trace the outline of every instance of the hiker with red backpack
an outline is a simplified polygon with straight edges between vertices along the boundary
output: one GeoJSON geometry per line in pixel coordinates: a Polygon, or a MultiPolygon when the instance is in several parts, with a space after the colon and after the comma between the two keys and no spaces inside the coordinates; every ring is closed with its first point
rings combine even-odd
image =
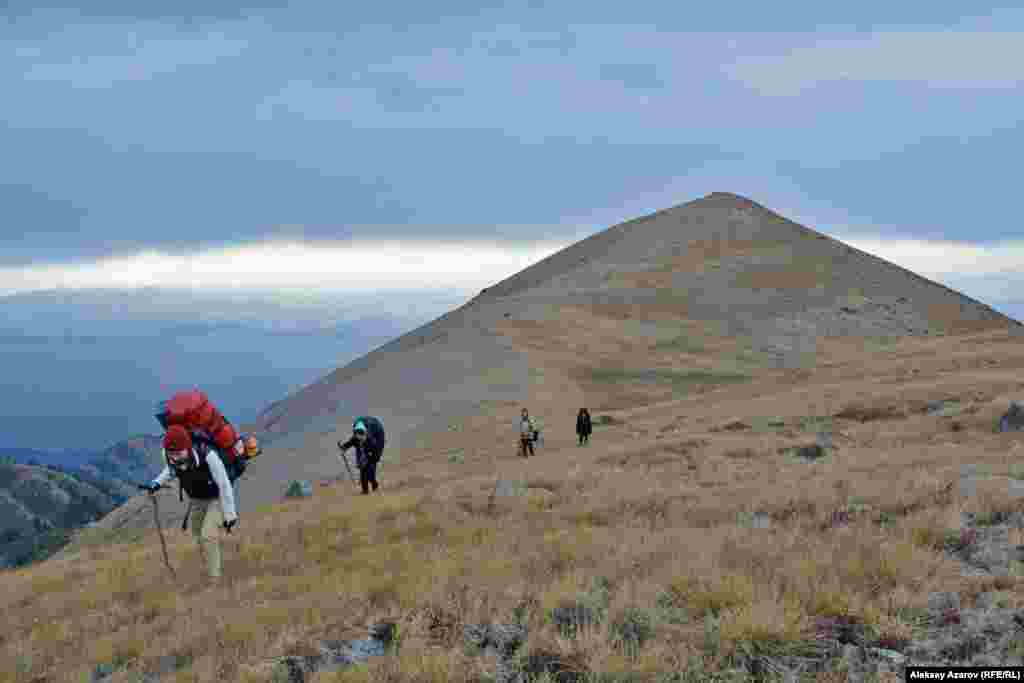
{"type": "Polygon", "coordinates": [[[373,491],[377,491],[379,486],[376,476],[376,468],[381,458],[386,439],[382,424],[376,417],[364,416],[356,419],[353,425],[353,436],[346,442],[339,441],[338,445],[341,450],[341,456],[344,460],[346,451],[351,448],[356,448],[356,463],[360,472],[360,483],[363,495],[368,495],[371,485],[373,491]]]}
{"type": "Polygon", "coordinates": [[[156,416],[166,430],[163,441],[163,452],[166,465],[157,478],[139,487],[153,494],[174,477],[179,481],[179,495],[183,492],[189,495],[189,506],[182,529],[186,529],[190,516],[194,514],[192,533],[206,562],[209,577],[216,582],[222,576],[222,555],[219,536],[221,529],[229,534],[238,521],[235,484],[244,472],[250,459],[260,453],[255,437],[240,437],[229,423],[209,401],[203,392],[197,390],[178,394],[162,405],[156,416]]]}

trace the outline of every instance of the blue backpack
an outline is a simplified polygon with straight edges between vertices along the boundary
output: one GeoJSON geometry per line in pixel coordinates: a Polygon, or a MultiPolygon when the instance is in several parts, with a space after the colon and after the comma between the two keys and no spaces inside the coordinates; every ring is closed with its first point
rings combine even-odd
{"type": "Polygon", "coordinates": [[[378,452],[382,451],[386,443],[386,435],[382,424],[380,420],[371,416],[362,416],[353,421],[353,430],[357,423],[361,422],[366,426],[368,434],[367,435],[371,448],[378,452]]]}

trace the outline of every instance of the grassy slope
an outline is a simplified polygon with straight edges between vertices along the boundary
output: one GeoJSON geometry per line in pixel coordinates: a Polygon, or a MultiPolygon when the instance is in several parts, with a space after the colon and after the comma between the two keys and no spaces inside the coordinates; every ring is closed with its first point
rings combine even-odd
{"type": "MultiPolygon", "coordinates": [[[[152,531],[143,543],[87,546],[78,559],[5,574],[2,600],[8,624],[0,654],[24,673],[0,673],[0,682],[50,674],[71,681],[98,663],[117,661],[144,668],[166,653],[186,655],[197,680],[271,680],[264,658],[306,649],[320,638],[359,635],[365,622],[387,616],[403,622],[403,654],[336,680],[472,681],[485,664],[461,651],[457,626],[488,618],[508,620],[517,609],[531,624],[531,649],[556,652],[592,671],[676,671],[698,656],[709,671],[728,666],[728,655],[740,647],[780,648],[812,639],[814,617],[850,613],[889,638],[912,637],[915,615],[931,590],[960,590],[969,596],[990,588],[991,581],[965,578],[938,549],[961,509],[998,510],[1020,505],[1005,494],[1013,437],[991,433],[998,412],[1022,385],[1013,379],[1024,363],[1020,341],[1003,333],[898,342],[880,350],[846,340],[820,344],[815,370],[750,372],[750,380],[680,397],[654,383],[580,385],[580,395],[607,410],[623,392],[632,398],[611,411],[616,421],[596,427],[591,447],[576,448],[571,424],[576,405],[538,398],[531,411],[548,419],[546,444],[534,461],[514,458],[514,438],[494,439],[517,406],[486,406],[481,415],[402,453],[403,469],[381,471],[386,495],[357,498],[345,484],[317,488],[313,498],[289,501],[244,519],[242,531],[227,542],[228,588],[204,589],[196,549],[181,533],[170,531],[170,556],[181,577],[173,592],[152,531]],[[599,576],[609,580],[608,622],[577,640],[563,640],[545,617],[550,609],[582,596],[599,576]],[[609,640],[611,624],[635,606],[655,620],[655,636],[636,659],[628,657],[609,640]],[[781,453],[786,447],[806,441],[809,416],[832,416],[837,451],[818,464],[805,464],[781,453]],[[962,461],[988,464],[994,485],[969,501],[948,490],[962,461]],[[921,411],[925,400],[959,396],[966,410],[957,418],[926,417],[921,411]],[[496,476],[526,481],[529,495],[487,504],[496,476]],[[855,510],[851,526],[836,530],[823,524],[836,509],[855,510]],[[755,511],[772,517],[768,530],[744,524],[755,511]],[[719,430],[733,417],[752,425],[749,430],[719,430]],[[444,455],[462,448],[460,462],[444,455]]],[[[1013,577],[998,581],[1014,605],[1024,605],[1024,583],[1013,577]]],[[[545,379],[573,369],[554,344],[545,379]]],[[[635,357],[625,350],[616,367],[628,367],[635,357]]]]}

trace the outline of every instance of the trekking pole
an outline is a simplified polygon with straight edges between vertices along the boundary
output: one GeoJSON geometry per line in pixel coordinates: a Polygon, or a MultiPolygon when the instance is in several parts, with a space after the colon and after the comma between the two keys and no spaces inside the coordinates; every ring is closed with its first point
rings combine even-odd
{"type": "Polygon", "coordinates": [[[154,518],[159,535],[161,543],[164,560],[167,567],[173,578],[176,579],[176,574],[170,563],[167,547],[159,517],[158,504],[157,499],[155,494],[151,493],[150,496],[153,504],[154,518]]]}
{"type": "MultiPolygon", "coordinates": [[[[343,448],[339,454],[339,457],[343,462],[350,476],[350,479],[358,486],[358,481],[355,476],[352,470],[351,466],[346,457],[344,449],[343,448]]],[[[341,449],[341,443],[339,440],[338,445],[341,449]]]]}

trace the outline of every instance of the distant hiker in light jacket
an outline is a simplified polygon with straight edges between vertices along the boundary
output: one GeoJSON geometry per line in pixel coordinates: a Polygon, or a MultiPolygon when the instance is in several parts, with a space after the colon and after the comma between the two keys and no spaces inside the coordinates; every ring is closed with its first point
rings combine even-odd
{"type": "Polygon", "coordinates": [[[529,415],[528,410],[524,408],[521,412],[520,425],[520,455],[527,458],[531,455],[535,455],[533,443],[536,431],[532,420],[529,415]]]}
{"type": "Polygon", "coordinates": [[[383,445],[378,443],[368,436],[367,428],[362,420],[358,420],[353,427],[353,436],[346,442],[338,444],[344,454],[350,448],[356,448],[356,462],[360,472],[360,482],[363,495],[368,495],[370,486],[376,492],[379,486],[376,477],[376,468],[382,456],[383,445]]]}
{"type": "Polygon", "coordinates": [[[576,426],[576,433],[578,434],[580,447],[581,446],[589,441],[589,436],[592,432],[592,424],[589,412],[586,408],[581,408],[577,417],[576,426]]]}
{"type": "Polygon", "coordinates": [[[216,582],[222,575],[223,565],[220,537],[221,530],[229,532],[237,524],[238,518],[235,505],[234,490],[222,460],[215,448],[204,447],[200,449],[194,447],[192,435],[181,425],[172,425],[167,429],[163,444],[164,456],[167,464],[156,478],[142,487],[153,494],[173,478],[177,478],[183,490],[190,498],[190,514],[192,518],[192,533],[206,562],[209,577],[216,582]]]}

